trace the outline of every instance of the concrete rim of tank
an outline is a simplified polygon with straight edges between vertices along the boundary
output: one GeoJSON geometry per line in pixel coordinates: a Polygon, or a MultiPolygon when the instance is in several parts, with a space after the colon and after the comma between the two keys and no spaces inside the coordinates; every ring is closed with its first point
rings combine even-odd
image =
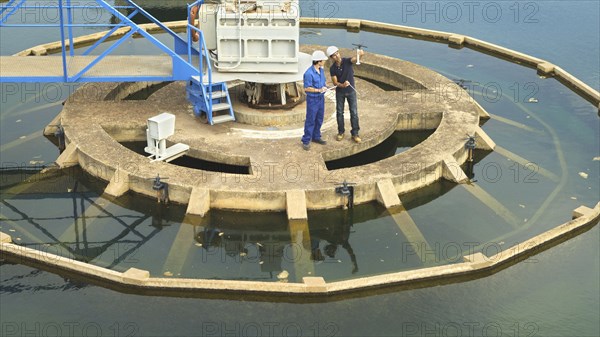
{"type": "MultiPolygon", "coordinates": [[[[332,140],[337,132],[334,114],[334,102],[326,103],[326,119],[322,132],[330,143],[323,147],[313,143],[311,151],[303,151],[300,145],[301,125],[284,126],[281,130],[271,131],[235,123],[228,123],[212,126],[201,123],[191,115],[182,84],[173,83],[157,91],[154,98],[143,101],[108,101],[104,99],[115,91],[116,84],[88,84],[79,89],[68,99],[60,116],[68,146],[57,162],[63,166],[68,163],[78,164],[90,174],[108,181],[121,192],[111,194],[118,196],[125,189],[152,197],[156,196],[151,180],[158,175],[169,178],[170,200],[184,204],[189,203],[193,189],[201,190],[208,208],[239,209],[257,211],[281,211],[287,208],[286,195],[291,191],[299,191],[305,195],[306,209],[323,209],[341,206],[345,202],[335,191],[335,184],[344,181],[354,182],[356,204],[382,199],[382,186],[392,187],[395,195],[418,189],[443,178],[459,182],[466,181],[460,166],[467,158],[466,135],[477,135],[479,148],[493,149],[494,144],[479,127],[480,116],[488,115],[462,88],[436,72],[412,63],[380,55],[370,54],[355,71],[357,77],[387,83],[402,90],[385,91],[365,80],[360,83],[359,108],[362,144],[350,142],[348,121],[345,143],[332,140]],[[163,111],[169,111],[177,116],[175,135],[169,138],[169,142],[190,144],[189,156],[220,163],[249,166],[250,175],[208,172],[150,160],[125,148],[119,141],[144,141],[146,120],[163,111]],[[367,165],[328,171],[324,161],[342,158],[366,150],[382,142],[395,130],[436,129],[431,136],[408,151],[367,165]]],[[[303,51],[324,47],[319,46],[302,46],[303,51]]]]}

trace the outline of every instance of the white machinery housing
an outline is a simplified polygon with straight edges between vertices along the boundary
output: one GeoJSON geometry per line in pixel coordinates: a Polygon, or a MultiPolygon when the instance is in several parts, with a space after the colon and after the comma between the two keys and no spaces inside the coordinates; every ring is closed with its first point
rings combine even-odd
{"type": "Polygon", "coordinates": [[[198,19],[199,27],[203,32],[208,49],[217,51],[216,70],[222,72],[297,73],[299,69],[299,21],[300,11],[297,0],[283,0],[257,1],[239,0],[237,1],[224,1],[218,4],[207,3],[201,7],[198,19]]]}

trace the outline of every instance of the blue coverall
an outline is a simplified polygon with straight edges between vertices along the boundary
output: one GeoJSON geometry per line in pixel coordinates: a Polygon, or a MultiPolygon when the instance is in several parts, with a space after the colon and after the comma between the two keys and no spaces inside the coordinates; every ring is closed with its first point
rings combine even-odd
{"type": "MultiPolygon", "coordinates": [[[[310,143],[311,140],[317,140],[321,139],[321,134],[320,129],[324,119],[324,93],[316,93],[308,92],[306,95],[306,117],[304,129],[304,134],[302,138],[302,143],[306,145],[310,143]]],[[[305,72],[303,77],[305,89],[311,87],[319,89],[325,86],[325,72],[322,67],[318,73],[313,66],[310,66],[305,72]]]]}

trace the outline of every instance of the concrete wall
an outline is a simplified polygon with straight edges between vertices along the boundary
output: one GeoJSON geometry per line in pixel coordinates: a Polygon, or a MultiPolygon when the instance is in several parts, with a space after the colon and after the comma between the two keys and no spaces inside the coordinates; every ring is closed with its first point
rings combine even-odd
{"type": "Polygon", "coordinates": [[[574,219],[496,254],[491,256],[486,256],[480,253],[464,256],[464,262],[454,264],[386,274],[328,283],[320,277],[305,277],[302,283],[264,282],[151,277],[148,271],[132,268],[122,273],[42,251],[14,244],[10,235],[0,232],[0,258],[9,257],[18,263],[33,263],[54,272],[64,271],[80,275],[92,280],[99,280],[103,285],[117,289],[133,289],[140,293],[164,294],[170,291],[184,291],[188,296],[209,291],[212,297],[230,293],[297,296],[301,299],[308,295],[325,296],[333,296],[350,292],[370,291],[374,289],[407,285],[418,287],[434,282],[454,282],[488,275],[499,271],[528,257],[539,253],[595,226],[600,219],[600,202],[592,209],[582,206],[573,211],[574,219]]]}

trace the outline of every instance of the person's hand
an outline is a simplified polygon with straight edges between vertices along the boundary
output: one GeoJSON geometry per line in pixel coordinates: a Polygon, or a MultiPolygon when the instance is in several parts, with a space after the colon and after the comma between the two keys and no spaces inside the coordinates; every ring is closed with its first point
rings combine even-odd
{"type": "Polygon", "coordinates": [[[342,86],[344,88],[348,87],[350,85],[349,81],[345,81],[342,86]]]}
{"type": "Polygon", "coordinates": [[[359,49],[358,52],[359,55],[362,56],[364,55],[364,50],[363,49],[359,49]]]}
{"type": "Polygon", "coordinates": [[[192,41],[194,42],[198,42],[199,40],[199,32],[195,31],[192,34],[192,41]]]}
{"type": "Polygon", "coordinates": [[[327,87],[325,86],[321,88],[320,91],[322,93],[327,91],[327,87]]]}

